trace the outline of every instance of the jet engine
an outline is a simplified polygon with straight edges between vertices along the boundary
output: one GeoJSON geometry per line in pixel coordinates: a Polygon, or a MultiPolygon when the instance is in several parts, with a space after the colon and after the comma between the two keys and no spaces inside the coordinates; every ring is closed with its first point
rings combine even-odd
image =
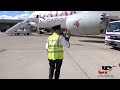
{"type": "Polygon", "coordinates": [[[80,13],[78,13],[68,17],[66,21],[66,26],[67,30],[69,30],[72,35],[94,35],[101,34],[101,31],[99,30],[107,28],[106,27],[106,22],[104,18],[104,16],[101,12],[93,11],[84,11],[80,13]]]}
{"type": "Polygon", "coordinates": [[[29,24],[32,26],[37,27],[39,25],[35,22],[30,22],[29,24]]]}

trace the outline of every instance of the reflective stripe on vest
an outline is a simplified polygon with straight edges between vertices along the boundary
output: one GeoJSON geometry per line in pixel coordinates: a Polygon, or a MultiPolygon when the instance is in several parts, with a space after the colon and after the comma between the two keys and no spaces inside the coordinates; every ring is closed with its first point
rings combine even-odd
{"type": "Polygon", "coordinates": [[[56,53],[63,52],[63,50],[59,51],[48,51],[48,53],[56,53]]]}
{"type": "Polygon", "coordinates": [[[61,47],[62,49],[62,46],[58,45],[48,45],[49,48],[53,47],[56,48],[61,47]]]}

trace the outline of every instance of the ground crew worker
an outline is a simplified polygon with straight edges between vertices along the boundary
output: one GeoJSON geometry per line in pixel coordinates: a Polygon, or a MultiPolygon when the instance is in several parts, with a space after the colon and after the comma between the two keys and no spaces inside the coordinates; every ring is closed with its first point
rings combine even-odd
{"type": "Polygon", "coordinates": [[[63,34],[63,30],[62,30],[60,25],[56,25],[58,26],[54,26],[52,29],[54,30],[54,32],[50,37],[49,36],[46,44],[46,48],[48,52],[48,55],[49,67],[50,65],[49,70],[49,79],[53,79],[53,76],[55,75],[55,79],[59,79],[60,74],[60,70],[62,63],[62,62],[64,58],[63,46],[65,46],[69,48],[70,46],[69,40],[68,42],[65,38],[66,37],[61,34],[63,34]],[[54,74],[54,70],[55,70],[55,74],[54,74]]]}

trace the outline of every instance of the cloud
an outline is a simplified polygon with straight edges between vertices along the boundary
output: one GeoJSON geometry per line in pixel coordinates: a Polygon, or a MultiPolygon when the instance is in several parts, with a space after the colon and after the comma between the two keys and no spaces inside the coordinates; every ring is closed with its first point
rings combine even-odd
{"type": "Polygon", "coordinates": [[[0,15],[0,19],[20,19],[24,20],[28,18],[30,15],[29,13],[25,13],[23,14],[22,14],[14,16],[2,15],[0,15]]]}
{"type": "Polygon", "coordinates": [[[7,13],[7,11],[3,11],[3,13],[7,13]]]}
{"type": "Polygon", "coordinates": [[[2,15],[1,14],[0,19],[13,19],[13,17],[12,16],[2,15]]]}
{"type": "Polygon", "coordinates": [[[15,11],[13,12],[18,13],[20,11],[15,11]]]}
{"type": "Polygon", "coordinates": [[[24,14],[17,15],[13,18],[18,19],[26,19],[31,15],[28,13],[26,13],[24,14]]]}
{"type": "Polygon", "coordinates": [[[30,11],[24,11],[24,13],[30,13],[30,11]]]}

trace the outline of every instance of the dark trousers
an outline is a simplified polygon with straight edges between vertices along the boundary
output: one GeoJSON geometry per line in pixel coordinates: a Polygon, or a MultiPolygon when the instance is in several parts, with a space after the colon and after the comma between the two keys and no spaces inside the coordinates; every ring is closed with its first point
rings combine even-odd
{"type": "Polygon", "coordinates": [[[63,60],[56,59],[58,60],[49,60],[49,67],[50,65],[49,72],[49,79],[52,79],[54,74],[54,69],[55,71],[55,79],[59,79],[60,73],[60,71],[62,63],[63,60]]]}

